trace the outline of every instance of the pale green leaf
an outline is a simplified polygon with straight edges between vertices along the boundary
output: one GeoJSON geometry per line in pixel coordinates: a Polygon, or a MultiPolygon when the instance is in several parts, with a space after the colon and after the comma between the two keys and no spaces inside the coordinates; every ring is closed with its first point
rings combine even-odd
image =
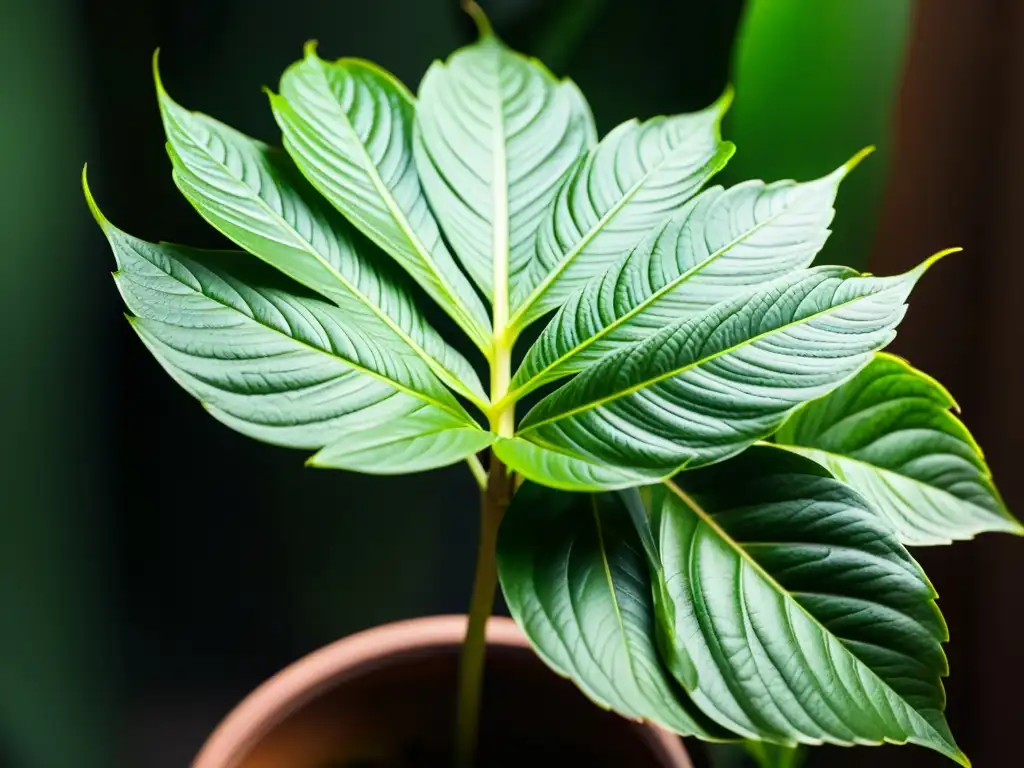
{"type": "Polygon", "coordinates": [[[827,177],[801,185],[788,181],[766,184],[755,180],[724,190],[719,186],[702,192],[638,245],[627,258],[593,280],[564,304],[527,354],[513,381],[509,397],[520,397],[542,384],[582,370],[605,354],[644,339],[672,323],[690,317],[796,269],[809,266],[827,238],[839,183],[860,159],[859,155],[827,177]]]}
{"type": "MultiPolygon", "coordinates": [[[[868,363],[873,354],[892,340],[911,289],[934,257],[909,273],[891,278],[864,277],[844,267],[804,269],[780,279],[761,290],[719,304],[693,318],[671,325],[645,340],[607,356],[537,404],[524,418],[517,435],[542,449],[555,451],[590,465],[607,465],[651,478],[666,477],[685,467],[694,467],[725,459],[775,431],[795,408],[836,388],[868,363]]],[[[512,467],[540,483],[553,482],[539,473],[545,462],[536,461],[512,467]]]]}
{"type": "MultiPolygon", "coordinates": [[[[131,325],[167,372],[215,417],[245,435],[287,447],[319,449],[342,441],[350,434],[376,428],[386,435],[415,424],[424,432],[475,430],[488,439],[417,355],[385,353],[342,311],[242,253],[192,249],[164,243],[147,243],[124,233],[105,220],[85,188],[91,207],[110,243],[119,267],[114,278],[127,306],[133,313],[131,325]]],[[[474,445],[460,438],[463,455],[451,449],[444,456],[448,464],[475,454],[474,445]]],[[[387,471],[388,453],[379,451],[375,471],[387,471]]],[[[371,457],[364,457],[362,469],[369,472],[371,457]]]]}
{"type": "Polygon", "coordinates": [[[438,418],[437,414],[421,412],[411,416],[381,424],[369,424],[365,428],[352,431],[325,447],[308,460],[307,464],[314,467],[340,469],[373,474],[404,474],[428,470],[456,463],[489,447],[497,436],[453,418],[438,418]]]}
{"type": "Polygon", "coordinates": [[[592,117],[583,95],[571,81],[558,81],[541,63],[510,50],[494,35],[486,32],[477,43],[458,50],[444,63],[434,62],[420,84],[417,108],[416,160],[425,191],[455,252],[475,282],[494,303],[507,305],[509,289],[516,290],[534,255],[536,233],[562,182],[597,139],[592,117]],[[495,296],[495,280],[501,287],[495,296]]]}
{"type": "Polygon", "coordinates": [[[482,407],[487,399],[474,369],[428,325],[407,291],[387,268],[392,266],[309,186],[287,155],[202,114],[190,112],[171,100],[162,85],[154,58],[154,74],[176,185],[204,218],[233,241],[280,271],[335,302],[381,346],[418,355],[448,385],[482,407]]]}
{"type": "Polygon", "coordinates": [[[447,250],[423,192],[415,166],[412,149],[415,107],[411,93],[390,74],[369,62],[353,59],[324,62],[309,45],[304,59],[291,66],[282,76],[279,95],[270,94],[272,108],[284,135],[284,146],[304,175],[351,222],[392,257],[427,291],[489,357],[492,345],[490,323],[485,306],[447,250]]]}
{"type": "Polygon", "coordinates": [[[701,709],[724,727],[751,738],[789,745],[915,743],[935,750],[966,766],[969,762],[955,744],[943,714],[946,702],[941,679],[949,672],[941,643],[949,638],[930,583],[885,522],[872,511],[867,501],[816,463],[775,447],[757,446],[731,461],[680,475],[654,501],[654,525],[673,614],[658,619],[674,623],[675,636],[695,663],[699,684],[688,692],[701,709]]]}
{"type": "Polygon", "coordinates": [[[728,93],[712,106],[698,113],[654,118],[643,123],[632,119],[614,129],[588,155],[561,188],[537,232],[536,255],[522,275],[513,296],[511,326],[519,330],[563,303],[591,278],[604,272],[697,192],[711,176],[723,167],[735,149],[731,143],[720,140],[720,121],[732,97],[728,93]]]}
{"type": "Polygon", "coordinates": [[[664,473],[630,469],[611,466],[591,457],[584,457],[546,445],[540,445],[518,437],[497,439],[493,450],[500,460],[526,478],[550,487],[570,491],[583,491],[632,487],[656,482],[664,477],[664,473]]]}
{"type": "Polygon", "coordinates": [[[896,357],[881,353],[857,377],[823,398],[806,405],[792,415],[776,435],[777,444],[822,463],[837,477],[859,490],[892,525],[906,545],[933,545],[971,538],[987,530],[1024,534],[1024,528],[1007,510],[996,489],[980,449],[960,420],[949,410],[957,406],[948,392],[935,380],[896,357]]]}
{"type": "Polygon", "coordinates": [[[655,646],[655,619],[650,580],[643,548],[622,499],[616,494],[569,494],[527,483],[517,493],[502,523],[498,545],[498,567],[503,593],[511,613],[541,658],[557,673],[572,680],[594,703],[628,717],[653,722],[682,734],[714,738],[720,734],[694,708],[661,661],[655,646]]]}

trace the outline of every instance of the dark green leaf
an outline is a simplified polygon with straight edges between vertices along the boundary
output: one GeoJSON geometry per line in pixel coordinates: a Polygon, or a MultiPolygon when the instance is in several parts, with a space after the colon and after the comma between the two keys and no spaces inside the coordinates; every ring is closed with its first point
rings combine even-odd
{"type": "Polygon", "coordinates": [[[931,584],[889,528],[857,492],[830,476],[819,464],[776,447],[759,446],[726,463],[678,475],[654,500],[654,524],[673,615],[658,617],[674,626],[675,637],[695,663],[699,682],[689,693],[704,712],[725,727],[747,737],[786,745],[828,743],[842,744],[915,743],[935,750],[966,766],[968,762],[954,742],[944,717],[945,699],[941,679],[949,672],[942,646],[948,635],[931,584]]]}
{"type": "Polygon", "coordinates": [[[513,616],[543,660],[558,673],[574,681],[596,704],[628,717],[650,721],[684,734],[697,734],[709,739],[720,733],[694,710],[657,655],[654,637],[655,626],[650,580],[642,546],[622,498],[614,494],[569,494],[527,483],[518,491],[502,525],[498,545],[499,574],[505,597],[513,616]]]}

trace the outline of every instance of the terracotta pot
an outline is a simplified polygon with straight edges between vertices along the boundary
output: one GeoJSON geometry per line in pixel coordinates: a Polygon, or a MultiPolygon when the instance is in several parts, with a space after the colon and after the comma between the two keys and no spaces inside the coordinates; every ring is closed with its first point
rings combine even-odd
{"type": "MultiPolygon", "coordinates": [[[[448,765],[442,756],[450,744],[458,654],[467,622],[464,616],[441,616],[391,624],[346,638],[315,652],[282,671],[251,694],[218,726],[196,759],[192,768],[325,768],[344,765],[391,766],[448,765]],[[400,752],[411,747],[434,757],[403,761],[400,752]]],[[[488,626],[488,649],[478,766],[577,765],[640,768],[692,768],[679,738],[657,728],[622,719],[593,705],[570,683],[550,672],[528,647],[524,637],[509,619],[492,618],[488,626]]]]}

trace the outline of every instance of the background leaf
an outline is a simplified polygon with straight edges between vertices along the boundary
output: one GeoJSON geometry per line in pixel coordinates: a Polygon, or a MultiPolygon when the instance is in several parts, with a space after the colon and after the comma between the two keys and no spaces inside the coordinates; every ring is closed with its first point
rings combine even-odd
{"type": "MultiPolygon", "coordinates": [[[[476,429],[485,435],[418,357],[385,355],[358,328],[348,325],[344,311],[304,292],[242,253],[199,251],[169,244],[152,244],[127,235],[106,221],[89,198],[119,263],[115,279],[128,308],[136,315],[129,320],[160,364],[216,418],[239,432],[281,446],[317,449],[330,444],[335,455],[345,453],[345,440],[353,433],[359,441],[361,429],[377,429],[383,437],[401,430],[406,438],[415,424],[422,432],[436,435],[446,430],[476,429]],[[374,358],[373,371],[392,369],[391,378],[372,371],[366,360],[374,358]],[[401,382],[412,381],[421,385],[416,390],[405,387],[401,382]]],[[[475,452],[463,437],[459,444],[466,453],[458,455],[452,449],[445,454],[453,463],[475,452]]],[[[361,458],[361,470],[371,469],[370,455],[361,458]]],[[[384,463],[391,460],[385,451],[374,454],[384,463]]]]}
{"type": "MultiPolygon", "coordinates": [[[[524,418],[517,435],[545,449],[555,450],[591,464],[604,464],[653,477],[667,477],[686,466],[693,467],[725,459],[776,430],[794,408],[838,386],[869,362],[873,353],[890,342],[903,315],[908,294],[930,262],[904,275],[886,278],[862,277],[842,267],[806,269],[780,279],[764,289],[718,305],[696,317],[668,327],[647,340],[607,356],[537,404],[524,418]]],[[[550,481],[537,473],[540,461],[513,467],[540,483],[550,481]]]]}
{"type": "Polygon", "coordinates": [[[807,755],[807,749],[781,746],[764,742],[748,741],[744,743],[746,750],[755,760],[759,768],[800,768],[805,762],[807,755]]]}
{"type": "MultiPolygon", "coordinates": [[[[534,254],[536,234],[543,216],[547,214],[561,183],[597,139],[592,116],[583,95],[571,81],[558,81],[541,63],[511,50],[490,32],[485,32],[477,43],[457,50],[446,62],[434,62],[419,87],[415,156],[425,191],[456,254],[478,286],[494,302],[494,279],[497,269],[506,292],[517,287],[534,254]]],[[[506,294],[497,300],[509,302],[506,294]]]]}
{"type": "Polygon", "coordinates": [[[923,572],[862,497],[811,460],[763,445],[721,465],[681,474],[655,499],[654,522],[666,579],[666,592],[674,605],[675,632],[696,665],[699,685],[689,693],[702,710],[722,725],[746,736],[788,745],[828,742],[842,745],[909,742],[929,747],[964,765],[970,764],[955,744],[944,718],[945,698],[941,680],[949,671],[941,643],[948,639],[946,626],[934,602],[935,593],[923,572]]]}
{"type": "Polygon", "coordinates": [[[644,339],[672,323],[687,318],[799,268],[809,266],[828,236],[838,184],[858,161],[859,156],[825,178],[803,184],[786,181],[769,184],[753,180],[725,190],[718,186],[701,193],[599,278],[594,279],[564,304],[529,351],[513,380],[514,394],[521,395],[548,381],[577,372],[609,352],[644,339]]]}
{"type": "Polygon", "coordinates": [[[988,531],[1024,533],[1024,528],[1009,513],[996,490],[980,448],[957,417],[949,410],[957,406],[949,393],[933,379],[893,355],[879,354],[858,376],[835,391],[795,412],[775,436],[779,445],[813,459],[866,496],[876,510],[890,522],[906,545],[946,544],[988,531]]]}
{"type": "Polygon", "coordinates": [[[562,187],[537,233],[537,253],[518,285],[512,301],[512,327],[521,329],[561,304],[589,280],[620,259],[652,229],[668,217],[728,161],[735,148],[730,142],[721,142],[719,122],[732,97],[728,93],[702,112],[650,119],[643,123],[631,119],[615,128],[594,148],[562,187]]]}
{"type": "Polygon", "coordinates": [[[154,76],[176,184],[204,219],[234,242],[301,283],[333,301],[382,346],[417,355],[450,386],[481,406],[487,400],[477,375],[468,362],[452,348],[426,322],[407,290],[392,276],[382,253],[375,253],[377,264],[369,257],[374,249],[302,178],[287,155],[202,114],[187,111],[172,100],[163,88],[154,56],[154,76]]]}
{"type": "Polygon", "coordinates": [[[513,616],[541,658],[559,674],[572,680],[597,704],[627,717],[651,721],[682,734],[720,737],[721,733],[694,709],[658,658],[654,638],[654,616],[650,583],[643,549],[623,500],[615,494],[569,494],[527,483],[517,492],[503,522],[498,543],[498,565],[503,592],[513,616]]]}
{"type": "Polygon", "coordinates": [[[895,144],[893,125],[905,117],[900,108],[900,88],[906,55],[910,46],[914,12],[912,0],[837,0],[808,7],[804,0],[747,0],[734,44],[731,80],[739,96],[726,121],[726,133],[742,150],[724,173],[730,182],[793,175],[810,178],[831,167],[854,147],[877,144],[878,153],[844,185],[842,213],[835,222],[834,233],[823,250],[822,263],[841,264],[861,269],[867,266],[895,144]]]}
{"type": "Polygon", "coordinates": [[[326,63],[308,45],[305,58],[288,69],[281,78],[280,95],[270,94],[271,106],[284,135],[284,146],[308,180],[365,235],[392,256],[438,303],[488,356],[491,349],[490,321],[484,305],[447,250],[420,184],[412,154],[415,109],[411,93],[389,73],[370,63],[352,58],[326,63]]]}

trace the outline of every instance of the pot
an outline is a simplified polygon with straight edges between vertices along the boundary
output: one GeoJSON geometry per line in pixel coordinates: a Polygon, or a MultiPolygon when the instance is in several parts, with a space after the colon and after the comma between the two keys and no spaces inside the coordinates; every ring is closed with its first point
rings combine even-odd
{"type": "MultiPolygon", "coordinates": [[[[439,616],[389,624],[342,639],[299,660],[256,689],[214,731],[193,764],[193,768],[414,768],[449,765],[458,657],[466,626],[466,616],[439,616]]],[[[693,768],[679,738],[654,726],[630,721],[596,707],[570,682],[553,674],[533,653],[511,619],[493,617],[487,627],[488,646],[480,727],[478,766],[575,765],[640,768],[693,768]]]]}

